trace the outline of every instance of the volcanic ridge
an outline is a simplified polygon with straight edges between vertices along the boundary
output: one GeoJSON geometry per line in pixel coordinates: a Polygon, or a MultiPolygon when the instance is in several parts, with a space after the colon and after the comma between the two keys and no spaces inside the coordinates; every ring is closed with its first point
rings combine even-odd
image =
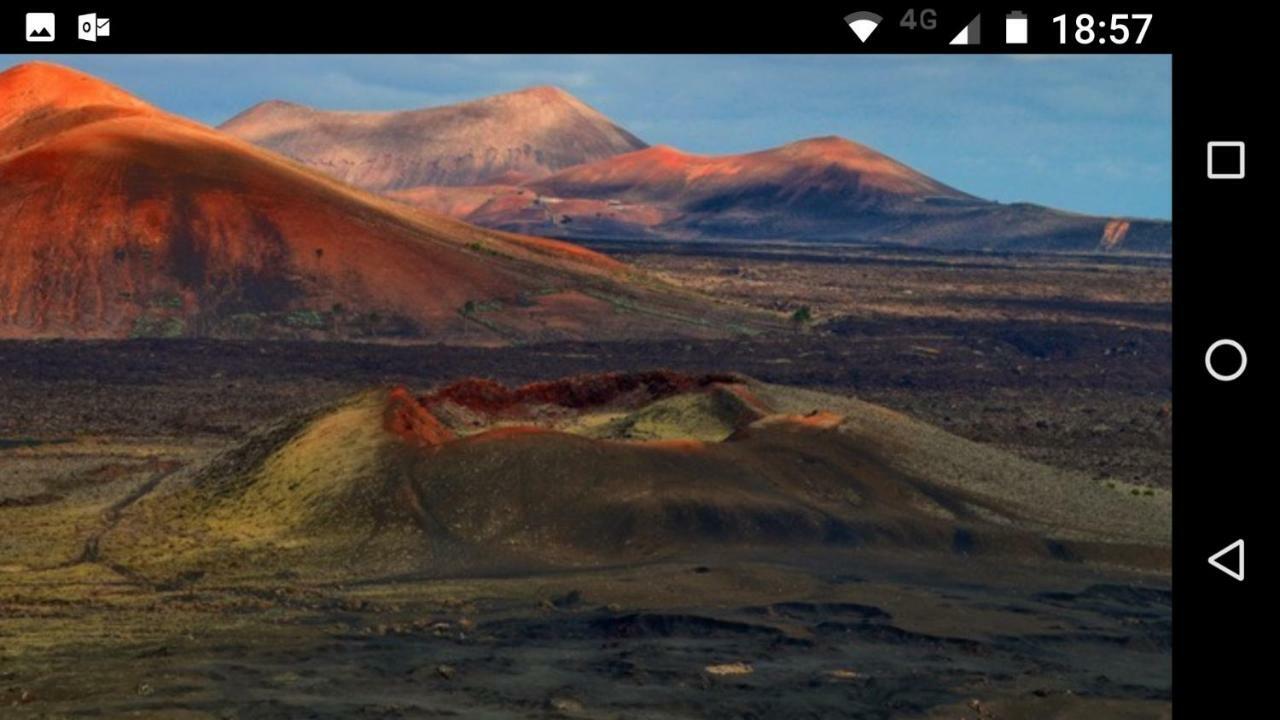
{"type": "Polygon", "coordinates": [[[635,562],[732,549],[877,547],[915,552],[985,554],[1035,560],[1086,560],[1147,567],[1167,564],[1167,494],[1149,498],[1013,457],[864,402],[767,384],[733,374],[692,375],[657,371],[587,375],[511,388],[473,377],[417,395],[402,387],[374,390],[263,430],[197,473],[142,501],[101,544],[105,555],[142,571],[162,555],[165,563],[306,568],[319,574],[396,572],[449,573],[519,571],[635,562]]]}

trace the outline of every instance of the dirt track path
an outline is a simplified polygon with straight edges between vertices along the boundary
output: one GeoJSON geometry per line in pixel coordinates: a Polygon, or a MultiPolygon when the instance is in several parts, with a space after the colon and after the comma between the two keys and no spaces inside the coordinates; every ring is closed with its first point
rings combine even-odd
{"type": "MultiPolygon", "coordinates": [[[[103,514],[103,525],[86,538],[80,556],[64,564],[63,568],[88,563],[101,563],[100,551],[99,547],[101,539],[106,533],[115,528],[126,509],[152,492],[162,482],[184,466],[180,463],[171,462],[166,464],[151,477],[129,493],[112,504],[103,514]]],[[[129,581],[149,584],[144,578],[126,567],[110,563],[104,564],[129,581]]]]}

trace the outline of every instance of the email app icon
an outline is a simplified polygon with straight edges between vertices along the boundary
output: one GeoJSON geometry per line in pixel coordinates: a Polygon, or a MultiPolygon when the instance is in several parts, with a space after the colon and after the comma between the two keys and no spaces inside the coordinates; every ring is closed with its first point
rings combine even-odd
{"type": "Polygon", "coordinates": [[[110,36],[110,18],[100,17],[93,13],[78,16],[78,36],[80,40],[84,40],[92,42],[96,42],[99,37],[106,37],[110,36]]]}

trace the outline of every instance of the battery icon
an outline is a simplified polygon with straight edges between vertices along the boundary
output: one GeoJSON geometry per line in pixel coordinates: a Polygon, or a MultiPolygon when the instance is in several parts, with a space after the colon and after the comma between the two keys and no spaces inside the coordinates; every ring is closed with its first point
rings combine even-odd
{"type": "Polygon", "coordinates": [[[1020,11],[1016,10],[1005,16],[1005,41],[1007,45],[1022,44],[1028,44],[1028,19],[1026,15],[1020,11]]]}

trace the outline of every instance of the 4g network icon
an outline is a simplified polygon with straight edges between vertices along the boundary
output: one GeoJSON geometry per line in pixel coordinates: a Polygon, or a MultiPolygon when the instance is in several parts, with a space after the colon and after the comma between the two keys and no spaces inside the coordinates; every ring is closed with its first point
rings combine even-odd
{"type": "MultiPolygon", "coordinates": [[[[884,21],[884,17],[869,11],[857,11],[844,17],[845,22],[855,34],[859,41],[865,43],[872,34],[884,21]]],[[[911,30],[919,29],[932,30],[937,27],[937,11],[931,7],[918,11],[909,8],[899,21],[898,26],[911,30]]]]}
{"type": "Polygon", "coordinates": [[[111,33],[111,27],[110,18],[101,17],[94,13],[79,15],[77,27],[79,39],[95,43],[99,37],[109,37],[111,33]]]}

